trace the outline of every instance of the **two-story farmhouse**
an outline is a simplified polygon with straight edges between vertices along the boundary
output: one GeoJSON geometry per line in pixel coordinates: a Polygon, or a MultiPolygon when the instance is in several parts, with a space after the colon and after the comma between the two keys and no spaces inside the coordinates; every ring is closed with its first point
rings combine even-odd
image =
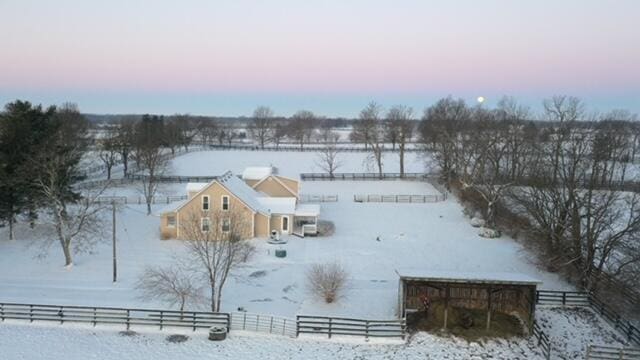
{"type": "Polygon", "coordinates": [[[162,212],[160,230],[163,239],[185,239],[185,234],[180,231],[182,221],[197,219],[203,231],[207,231],[212,223],[221,224],[223,233],[228,224],[229,220],[224,219],[224,214],[233,210],[236,217],[240,215],[244,229],[243,238],[266,237],[274,230],[282,234],[292,234],[300,236],[316,234],[320,207],[313,204],[298,204],[299,181],[294,179],[274,174],[273,167],[251,167],[246,169],[240,177],[228,172],[207,183],[189,183],[186,188],[188,199],[162,212]],[[212,222],[211,216],[223,216],[223,221],[212,222]]]}

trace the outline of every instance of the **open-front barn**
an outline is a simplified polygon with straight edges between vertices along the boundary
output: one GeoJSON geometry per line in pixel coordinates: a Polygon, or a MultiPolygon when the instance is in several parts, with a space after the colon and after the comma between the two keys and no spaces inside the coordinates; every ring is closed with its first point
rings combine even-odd
{"type": "Polygon", "coordinates": [[[534,321],[536,287],[541,282],[524,274],[488,273],[426,272],[427,271],[397,270],[400,279],[399,288],[399,316],[407,318],[408,325],[417,329],[426,330],[447,329],[461,334],[470,333],[477,334],[516,335],[529,333],[534,321]]]}

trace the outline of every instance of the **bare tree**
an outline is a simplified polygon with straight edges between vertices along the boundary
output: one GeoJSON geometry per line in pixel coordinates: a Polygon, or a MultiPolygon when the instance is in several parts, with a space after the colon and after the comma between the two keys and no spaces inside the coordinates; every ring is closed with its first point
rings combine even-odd
{"type": "Polygon", "coordinates": [[[120,157],[123,163],[123,173],[126,177],[128,173],[129,163],[130,156],[134,149],[135,135],[135,127],[136,121],[135,117],[130,116],[122,119],[117,123],[116,127],[117,139],[116,146],[120,155],[120,157]]]}
{"type": "Polygon", "coordinates": [[[282,141],[287,135],[287,126],[280,120],[279,120],[274,123],[273,127],[273,131],[271,133],[271,137],[269,141],[273,142],[275,145],[277,150],[279,148],[280,144],[282,141]]]}
{"type": "Polygon", "coordinates": [[[222,291],[231,271],[239,264],[246,261],[253,250],[252,246],[244,239],[250,236],[247,229],[251,229],[251,219],[244,213],[233,207],[226,211],[218,209],[206,212],[197,211],[180,219],[179,230],[186,240],[185,244],[192,271],[200,275],[207,283],[210,294],[210,307],[212,312],[218,312],[221,308],[222,291]]]}
{"type": "Polygon", "coordinates": [[[74,182],[82,178],[79,163],[86,146],[86,140],[87,122],[75,106],[65,105],[56,113],[54,131],[49,140],[32,160],[39,170],[38,174],[33,181],[36,188],[41,194],[44,199],[45,206],[49,213],[57,241],[61,246],[65,259],[65,266],[70,267],[74,264],[72,254],[88,250],[101,238],[102,226],[100,212],[104,209],[95,201],[104,189],[91,193],[85,194],[84,199],[73,187],[74,182]]]}
{"type": "Polygon", "coordinates": [[[272,110],[268,107],[264,106],[258,106],[254,111],[253,116],[251,122],[248,127],[249,134],[254,140],[258,141],[261,149],[263,149],[266,142],[272,138],[273,126],[273,120],[274,114],[272,110]]]}
{"type": "Polygon", "coordinates": [[[382,107],[378,104],[374,102],[370,102],[360,113],[359,118],[360,124],[366,124],[367,133],[365,141],[368,144],[371,151],[369,159],[374,162],[378,170],[380,178],[382,178],[383,168],[384,142],[384,130],[383,123],[381,119],[382,107]]]}
{"type": "Polygon", "coordinates": [[[348,278],[348,273],[342,265],[336,262],[333,263],[317,264],[312,265],[307,272],[307,283],[309,291],[313,294],[321,298],[327,303],[332,303],[338,299],[339,299],[347,284],[348,278]]]}
{"type": "Polygon", "coordinates": [[[200,303],[202,289],[198,284],[195,274],[185,269],[179,265],[174,265],[166,267],[147,267],[139,279],[136,286],[141,292],[141,298],[144,300],[158,300],[167,304],[171,307],[178,305],[180,312],[183,312],[186,306],[190,304],[193,305],[200,303]]]}
{"type": "Polygon", "coordinates": [[[391,141],[394,149],[397,143],[399,152],[399,164],[400,176],[404,178],[406,144],[412,139],[414,126],[413,115],[413,109],[402,105],[397,105],[388,110],[387,117],[385,124],[385,141],[391,141]]]}
{"type": "Polygon", "coordinates": [[[309,141],[314,131],[315,127],[316,116],[310,111],[302,110],[297,112],[293,115],[289,125],[289,136],[293,139],[300,145],[300,149],[303,150],[304,143],[309,141]]]}
{"type": "Polygon", "coordinates": [[[159,184],[158,180],[165,170],[167,162],[167,158],[163,156],[162,149],[159,145],[155,146],[144,146],[137,149],[134,154],[134,157],[143,175],[141,181],[142,187],[142,191],[147,207],[147,215],[151,215],[153,199],[157,192],[159,184]]]}
{"type": "Polygon", "coordinates": [[[322,150],[320,150],[317,156],[316,164],[324,171],[329,174],[332,179],[335,172],[343,163],[339,157],[340,151],[336,141],[340,138],[338,134],[334,134],[333,139],[331,142],[326,143],[322,150]]]}
{"type": "Polygon", "coordinates": [[[156,116],[151,116],[145,115],[136,128],[135,139],[136,137],[134,157],[136,163],[142,174],[142,191],[147,207],[147,215],[151,215],[153,199],[157,191],[159,183],[158,179],[163,173],[166,167],[167,157],[163,155],[162,140],[163,129],[162,124],[162,119],[156,116]]]}
{"type": "Polygon", "coordinates": [[[115,129],[109,129],[105,137],[98,139],[99,157],[105,166],[107,170],[107,179],[111,179],[111,174],[113,166],[117,163],[119,157],[118,134],[115,129]]]}
{"type": "Polygon", "coordinates": [[[426,152],[432,154],[440,169],[442,181],[449,190],[451,183],[456,176],[456,154],[460,140],[461,132],[470,121],[471,117],[471,111],[462,99],[455,100],[450,97],[439,100],[436,104],[424,110],[424,116],[419,128],[421,141],[422,141],[426,152]]]}

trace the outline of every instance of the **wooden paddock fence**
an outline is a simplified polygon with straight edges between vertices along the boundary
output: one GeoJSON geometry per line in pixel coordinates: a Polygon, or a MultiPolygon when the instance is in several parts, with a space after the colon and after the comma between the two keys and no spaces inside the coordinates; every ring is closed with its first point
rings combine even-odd
{"type": "Polygon", "coordinates": [[[310,316],[298,315],[296,321],[296,335],[303,334],[315,334],[326,335],[330,338],[335,335],[358,336],[364,336],[365,338],[374,337],[395,337],[404,339],[406,335],[406,323],[404,319],[390,320],[367,320],[348,318],[317,316],[310,316]]]}
{"type": "MultiPolygon", "coordinates": [[[[120,205],[133,204],[146,204],[146,199],[142,196],[133,197],[119,196],[100,196],[95,199],[95,203],[102,204],[116,204],[120,205]]],[[[186,195],[177,195],[175,196],[154,196],[152,199],[152,204],[169,204],[174,202],[186,200],[189,197],[186,195]]]]}
{"type": "MultiPolygon", "coordinates": [[[[220,177],[218,176],[156,176],[155,178],[156,182],[165,183],[188,183],[199,182],[208,183],[220,177]]],[[[125,177],[131,181],[141,181],[146,180],[150,177],[148,175],[138,174],[129,174],[125,177]]]]}
{"type": "Polygon", "coordinates": [[[302,194],[298,196],[301,203],[315,203],[334,202],[338,202],[338,196],[337,194],[333,195],[329,195],[309,194],[302,194]]]}
{"type": "MultiPolygon", "coordinates": [[[[270,146],[261,147],[256,145],[215,145],[213,144],[208,146],[211,150],[232,151],[242,150],[243,151],[262,151],[285,152],[317,152],[326,150],[327,146],[307,145],[300,147],[299,145],[295,146],[290,145],[270,146]]],[[[336,148],[338,152],[360,152],[367,153],[372,151],[371,148],[338,146],[336,148]]],[[[398,148],[385,147],[381,149],[384,152],[399,152],[398,148]]],[[[405,148],[405,152],[417,152],[422,151],[420,148],[411,147],[405,148]]]]}
{"type": "Polygon", "coordinates": [[[589,294],[586,292],[564,291],[560,291],[538,290],[536,293],[536,304],[545,305],[574,306],[590,306],[589,298],[589,294]]]}
{"type": "Polygon", "coordinates": [[[630,321],[619,314],[609,305],[595,296],[594,294],[585,292],[559,291],[538,290],[536,296],[536,303],[542,305],[573,306],[582,306],[591,308],[594,312],[598,314],[619,332],[625,336],[629,342],[640,345],[640,329],[630,321]]]}
{"type": "Polygon", "coordinates": [[[327,173],[300,173],[300,179],[304,181],[335,181],[348,180],[352,181],[373,180],[419,180],[423,181],[433,176],[433,174],[427,173],[381,173],[383,174],[375,173],[335,173],[331,175],[327,173]]]}
{"type": "Polygon", "coordinates": [[[296,322],[294,319],[261,314],[257,314],[242,312],[235,312],[231,314],[230,321],[231,329],[238,330],[267,333],[292,337],[296,337],[296,322]]]}
{"type": "Polygon", "coordinates": [[[545,358],[545,359],[549,360],[551,356],[551,343],[547,334],[540,328],[538,324],[534,320],[533,329],[533,335],[537,340],[537,344],[541,349],[545,358]]]}
{"type": "Polygon", "coordinates": [[[600,345],[589,345],[586,352],[585,360],[640,360],[640,348],[621,347],[617,347],[600,345]]]}
{"type": "Polygon", "coordinates": [[[215,326],[230,328],[230,315],[226,313],[220,313],[185,311],[139,309],[135,308],[97,307],[10,303],[9,303],[0,303],[0,319],[4,321],[10,319],[14,320],[58,322],[62,325],[66,322],[91,324],[95,326],[99,324],[122,325],[128,330],[133,326],[148,326],[157,327],[161,330],[166,327],[178,327],[189,328],[193,330],[215,326]]]}
{"type": "Polygon", "coordinates": [[[364,195],[362,194],[358,194],[354,195],[353,200],[355,202],[366,202],[389,203],[432,203],[445,201],[447,199],[446,192],[441,194],[435,195],[431,194],[427,195],[386,195],[368,194],[364,195]]]}

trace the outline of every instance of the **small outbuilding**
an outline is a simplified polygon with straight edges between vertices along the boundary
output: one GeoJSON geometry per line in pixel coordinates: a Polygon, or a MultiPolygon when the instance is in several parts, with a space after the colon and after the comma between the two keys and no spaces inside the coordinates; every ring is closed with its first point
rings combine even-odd
{"type": "Polygon", "coordinates": [[[407,324],[419,330],[428,330],[442,329],[457,330],[462,334],[471,332],[475,334],[490,333],[497,335],[524,334],[531,332],[534,320],[536,289],[541,282],[524,274],[502,273],[483,273],[479,272],[469,273],[434,271],[419,271],[411,269],[396,270],[399,276],[399,316],[407,318],[407,324]]]}

